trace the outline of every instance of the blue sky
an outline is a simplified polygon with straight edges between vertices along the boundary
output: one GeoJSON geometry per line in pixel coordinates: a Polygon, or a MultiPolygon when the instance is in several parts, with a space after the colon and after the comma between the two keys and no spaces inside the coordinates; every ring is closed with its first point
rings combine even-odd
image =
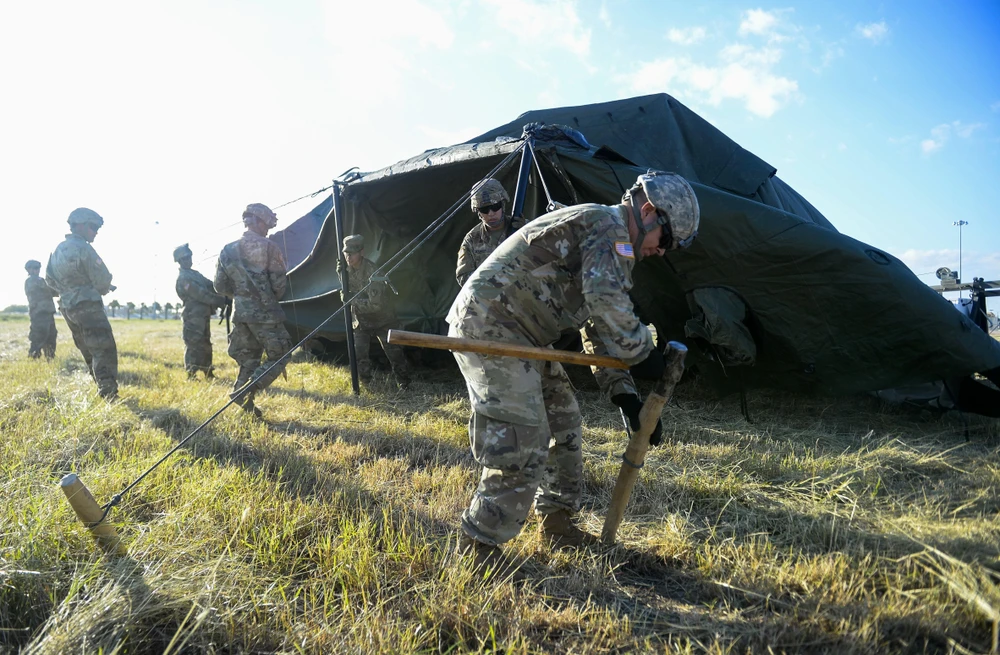
{"type": "MultiPolygon", "coordinates": [[[[23,302],[23,260],[45,259],[66,231],[65,218],[75,206],[90,206],[107,219],[95,245],[113,271],[120,302],[174,301],[172,247],[190,241],[198,267],[211,277],[216,252],[240,234],[241,209],[251,201],[277,205],[322,187],[351,165],[374,170],[429,148],[469,139],[530,109],[597,102],[655,92],[669,92],[763,159],[845,233],[886,250],[906,261],[917,275],[959,265],[959,220],[963,220],[963,274],[1000,280],[1000,2],[881,2],[792,3],[486,0],[453,2],[241,2],[179,2],[7,3],[0,10],[0,83],[5,99],[0,141],[5,207],[16,247],[0,268],[0,305],[23,302]]],[[[303,201],[278,210],[282,228],[308,210],[315,201],[303,201]]]]}

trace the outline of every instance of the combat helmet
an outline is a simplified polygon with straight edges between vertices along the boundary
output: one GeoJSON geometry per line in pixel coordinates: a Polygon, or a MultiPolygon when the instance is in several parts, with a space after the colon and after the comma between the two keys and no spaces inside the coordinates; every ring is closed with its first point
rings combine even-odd
{"type": "Polygon", "coordinates": [[[247,218],[255,218],[261,220],[267,225],[268,229],[273,229],[277,223],[277,216],[268,206],[261,203],[250,203],[245,209],[242,216],[245,224],[247,218]]]}
{"type": "Polygon", "coordinates": [[[640,218],[641,213],[633,195],[635,191],[641,189],[649,202],[658,210],[655,225],[662,225],[668,232],[671,240],[669,250],[689,247],[698,233],[700,221],[700,210],[697,198],[691,185],[681,176],[675,173],[650,170],[637,178],[636,182],[623,196],[622,203],[631,207],[638,231],[637,240],[633,243],[635,256],[641,258],[640,247],[647,231],[640,218]]]}
{"type": "Polygon", "coordinates": [[[99,229],[103,224],[103,218],[93,210],[84,207],[80,207],[72,211],[69,216],[67,221],[70,226],[85,224],[93,225],[99,229]]]}
{"type": "Polygon", "coordinates": [[[501,202],[505,203],[510,201],[510,197],[500,182],[493,178],[489,178],[473,186],[471,193],[471,208],[474,213],[478,213],[479,208],[501,202]]]}
{"type": "Polygon", "coordinates": [[[30,270],[35,269],[41,269],[41,264],[39,261],[31,259],[26,262],[24,266],[25,270],[30,272],[30,270]]]}
{"type": "Polygon", "coordinates": [[[351,254],[363,251],[365,246],[364,236],[360,234],[348,235],[343,240],[343,250],[344,254],[351,254]]]}
{"type": "Polygon", "coordinates": [[[189,244],[186,243],[178,247],[173,250],[173,260],[177,262],[186,257],[193,257],[193,253],[189,247],[189,244]]]}

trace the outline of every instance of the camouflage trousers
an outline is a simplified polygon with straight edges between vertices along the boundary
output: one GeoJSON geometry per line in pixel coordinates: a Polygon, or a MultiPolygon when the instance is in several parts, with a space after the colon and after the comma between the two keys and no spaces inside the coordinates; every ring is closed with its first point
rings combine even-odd
{"type": "Polygon", "coordinates": [[[53,313],[44,313],[31,316],[29,330],[29,356],[37,359],[43,352],[47,359],[52,359],[55,354],[57,332],[53,313]]]}
{"type": "MultiPolygon", "coordinates": [[[[462,528],[467,535],[483,543],[497,545],[513,539],[523,527],[533,502],[539,515],[564,510],[574,513],[579,510],[583,484],[582,419],[572,386],[560,363],[478,355],[473,353],[454,353],[467,382],[474,410],[468,426],[473,457],[483,468],[480,482],[462,519],[462,528]],[[508,399],[507,408],[517,403],[518,398],[535,398],[540,402],[520,404],[524,411],[536,406],[541,410],[534,416],[507,412],[504,408],[479,401],[483,398],[508,399]]],[[[466,336],[452,328],[451,336],[466,336]]]]}
{"type": "Polygon", "coordinates": [[[285,363],[277,366],[265,375],[264,371],[269,367],[261,363],[262,357],[265,352],[269,363],[278,359],[288,352],[292,346],[291,338],[283,324],[275,322],[261,323],[247,323],[233,322],[229,340],[228,354],[239,364],[239,371],[233,390],[238,390],[251,379],[260,376],[255,386],[257,390],[264,390],[284,371],[285,363]]]}
{"type": "Polygon", "coordinates": [[[117,396],[118,386],[117,380],[118,368],[117,347],[111,327],[101,302],[81,302],[71,309],[63,309],[63,315],[69,327],[75,344],[81,353],[92,376],[95,380],[100,394],[105,397],[117,396]]]}
{"type": "Polygon", "coordinates": [[[213,368],[212,362],[213,356],[211,338],[211,318],[207,316],[183,316],[182,334],[185,347],[184,363],[186,371],[193,374],[198,371],[211,372],[213,368]]]}
{"type": "Polygon", "coordinates": [[[355,353],[359,376],[363,378],[370,378],[372,374],[372,365],[369,350],[372,338],[376,338],[390,362],[394,375],[401,381],[406,381],[410,379],[408,362],[400,346],[389,344],[388,337],[389,326],[374,327],[362,325],[353,329],[355,348],[355,353]]]}

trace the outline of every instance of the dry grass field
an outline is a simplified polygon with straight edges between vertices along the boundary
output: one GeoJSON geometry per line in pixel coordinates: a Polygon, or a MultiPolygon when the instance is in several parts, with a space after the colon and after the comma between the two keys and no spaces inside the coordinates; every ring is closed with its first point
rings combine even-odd
{"type": "MultiPolygon", "coordinates": [[[[552,553],[541,542],[533,519],[508,550],[525,563],[527,582],[482,579],[448,559],[458,522],[479,474],[467,450],[467,401],[460,376],[452,368],[428,371],[405,393],[383,380],[353,397],[347,370],[297,355],[284,378],[258,400],[266,419],[257,423],[232,406],[128,495],[110,517],[129,547],[121,559],[102,556],[56,485],[63,474],[77,472],[103,504],[225,403],[236,370],[226,355],[223,329],[214,325],[218,381],[188,383],[183,368],[179,321],[113,321],[120,352],[121,403],[109,406],[99,399],[62,321],[56,361],[27,360],[27,320],[0,321],[0,492],[0,651],[34,653],[486,653],[975,653],[996,652],[1000,602],[1000,422],[956,415],[934,416],[887,408],[865,398],[805,398],[774,392],[750,393],[751,424],[742,419],[737,398],[709,399],[696,383],[683,384],[664,416],[665,444],[650,453],[614,547],[552,553]]],[[[599,533],[625,445],[617,415],[582,372],[574,372],[585,413],[585,527],[599,533]]]]}

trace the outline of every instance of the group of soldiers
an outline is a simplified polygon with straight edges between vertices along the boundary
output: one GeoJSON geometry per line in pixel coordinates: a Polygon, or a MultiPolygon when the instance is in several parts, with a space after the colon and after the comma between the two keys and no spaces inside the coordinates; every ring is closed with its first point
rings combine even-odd
{"type": "MultiPolygon", "coordinates": [[[[662,356],[628,296],[635,262],[689,246],[699,231],[700,211],[695,191],[681,175],[652,172],[639,176],[617,206],[586,204],[562,208],[526,223],[508,213],[509,196],[499,181],[487,178],[472,189],[471,206],[480,221],[462,241],[455,275],[462,288],[446,316],[450,336],[550,348],[568,331],[582,332],[585,351],[662,369],[662,356]]],[[[597,540],[574,524],[582,496],[582,417],[569,380],[561,364],[458,352],[454,355],[467,385],[472,411],[468,430],[473,457],[482,468],[481,479],[463,516],[456,552],[483,570],[500,570],[510,566],[500,547],[520,533],[534,505],[543,538],[555,547],[577,547],[597,540]]],[[[280,302],[288,286],[283,254],[266,233],[277,225],[276,214],[264,204],[249,204],[243,214],[246,233],[221,251],[213,283],[192,268],[192,254],[186,243],[173,252],[180,269],[176,290],[184,305],[185,368],[191,378],[199,371],[213,377],[209,317],[232,298],[233,313],[228,352],[240,367],[231,397],[245,410],[260,417],[253,398],[283,373],[284,365],[261,364],[265,352],[270,364],[282,358],[292,346],[280,302]]],[[[70,214],[71,233],[50,257],[44,282],[38,276],[41,264],[29,261],[26,289],[31,305],[31,354],[54,354],[53,295],[59,295],[62,312],[103,397],[117,397],[117,361],[114,338],[100,299],[111,287],[111,275],[90,244],[104,221],[93,211],[81,208],[70,214]]],[[[409,366],[399,347],[388,343],[387,332],[396,322],[383,282],[371,280],[376,266],[366,257],[363,235],[350,235],[342,241],[350,282],[341,299],[351,304],[359,374],[366,380],[373,374],[368,349],[373,338],[379,341],[401,386],[410,382],[409,366]]],[[[642,401],[628,370],[593,369],[603,391],[637,430],[642,401]]],[[[660,441],[659,422],[650,440],[654,446],[660,441]]]]}

